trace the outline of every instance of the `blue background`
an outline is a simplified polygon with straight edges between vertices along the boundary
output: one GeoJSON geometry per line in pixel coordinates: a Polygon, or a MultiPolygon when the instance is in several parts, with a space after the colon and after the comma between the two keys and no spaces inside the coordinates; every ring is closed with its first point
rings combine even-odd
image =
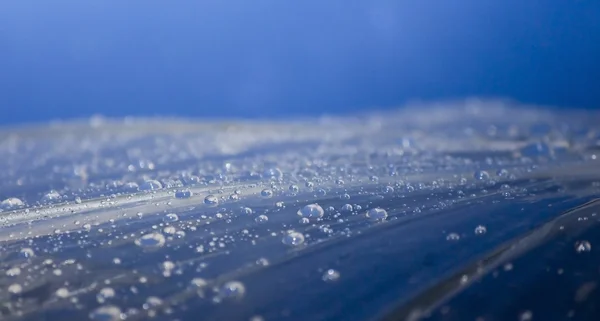
{"type": "Polygon", "coordinates": [[[436,100],[470,96],[508,97],[527,103],[593,108],[600,106],[600,1],[594,0],[368,0],[279,0],[113,1],[76,0],[31,1],[3,0],[0,6],[0,124],[89,116],[98,112],[110,116],[141,115],[170,115],[204,117],[274,117],[348,112],[373,108],[392,108],[412,99],[436,100]]]}

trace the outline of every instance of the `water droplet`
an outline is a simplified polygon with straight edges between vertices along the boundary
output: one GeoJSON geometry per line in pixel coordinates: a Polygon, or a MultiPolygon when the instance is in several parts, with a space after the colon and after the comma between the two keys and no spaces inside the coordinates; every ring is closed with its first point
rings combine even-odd
{"type": "Polygon", "coordinates": [[[161,264],[162,269],[162,273],[164,277],[170,277],[172,273],[172,272],[175,268],[175,264],[171,261],[166,261],[161,264]]]}
{"type": "Polygon", "coordinates": [[[0,209],[5,210],[10,210],[24,206],[24,204],[20,199],[16,198],[12,197],[14,198],[9,198],[4,200],[1,202],[0,203],[0,209]]]}
{"type": "Polygon", "coordinates": [[[263,176],[266,178],[276,180],[280,180],[283,178],[283,174],[281,170],[278,168],[268,168],[263,172],[263,176]]]}
{"type": "Polygon", "coordinates": [[[586,241],[580,241],[576,243],[575,248],[578,253],[589,252],[591,251],[591,246],[590,242],[586,241]]]}
{"type": "Polygon", "coordinates": [[[15,277],[21,274],[21,269],[18,267],[14,267],[12,268],[11,268],[6,271],[6,275],[10,277],[15,277]]]}
{"type": "Polygon", "coordinates": [[[179,218],[177,214],[173,213],[169,213],[168,215],[167,213],[163,219],[164,222],[169,223],[175,222],[179,220],[179,218]]]}
{"type": "Polygon", "coordinates": [[[299,187],[296,185],[293,184],[289,186],[289,191],[293,194],[297,194],[299,191],[299,187]]]}
{"type": "Polygon", "coordinates": [[[107,300],[112,299],[115,295],[115,290],[109,287],[105,287],[107,288],[102,288],[98,293],[96,297],[97,298],[97,302],[101,304],[106,302],[107,300]]]}
{"type": "Polygon", "coordinates": [[[56,201],[60,199],[61,197],[61,196],[58,192],[54,191],[50,191],[50,192],[46,194],[43,196],[41,201],[45,203],[50,202],[56,201]]]}
{"type": "Polygon", "coordinates": [[[225,298],[238,298],[242,297],[245,293],[245,287],[241,282],[235,281],[231,281],[226,283],[220,288],[219,293],[220,297],[225,298]]]}
{"type": "Polygon", "coordinates": [[[324,213],[323,209],[320,205],[316,204],[308,204],[301,209],[296,212],[300,216],[311,219],[317,219],[323,217],[324,213]]]}
{"type": "Polygon", "coordinates": [[[142,191],[151,191],[161,189],[163,188],[162,184],[159,181],[155,180],[147,180],[139,186],[139,189],[142,191]]]}
{"type": "Polygon", "coordinates": [[[34,251],[30,248],[24,248],[20,250],[19,255],[24,258],[31,258],[35,256],[35,255],[34,251]]]}
{"type": "Polygon", "coordinates": [[[258,223],[264,223],[268,221],[268,217],[265,215],[260,215],[254,219],[258,223]]]}
{"type": "Polygon", "coordinates": [[[62,298],[63,299],[68,297],[69,295],[69,291],[68,289],[63,287],[56,290],[55,294],[58,298],[62,298]]]}
{"type": "Polygon", "coordinates": [[[241,209],[241,213],[245,215],[251,215],[253,214],[253,210],[251,208],[247,207],[242,207],[241,209]]]}
{"type": "Polygon", "coordinates": [[[156,309],[156,308],[161,306],[163,303],[163,302],[160,298],[153,296],[151,296],[147,298],[145,303],[142,306],[144,310],[156,309]]]}
{"type": "Polygon", "coordinates": [[[22,286],[20,284],[16,283],[14,284],[13,284],[8,287],[8,291],[9,293],[14,295],[19,294],[22,292],[22,286]]]}
{"type": "Polygon", "coordinates": [[[91,312],[89,316],[91,320],[98,321],[119,321],[124,319],[120,308],[116,306],[112,305],[108,305],[106,306],[102,306],[97,308],[91,312]]]}
{"type": "Polygon", "coordinates": [[[270,189],[264,189],[260,192],[260,196],[264,198],[271,198],[273,195],[273,191],[270,189]]]}
{"type": "Polygon", "coordinates": [[[377,221],[381,221],[386,220],[386,219],[388,215],[386,210],[379,208],[375,208],[368,210],[366,213],[366,217],[371,220],[377,221]]]}
{"type": "Polygon", "coordinates": [[[204,204],[212,207],[217,206],[219,202],[217,197],[216,196],[211,194],[211,195],[206,196],[204,199],[204,204]]]}
{"type": "Polygon", "coordinates": [[[340,277],[340,273],[337,271],[333,269],[329,269],[323,274],[322,279],[327,282],[333,282],[337,281],[340,277]]]}
{"type": "Polygon", "coordinates": [[[485,180],[489,179],[489,173],[485,171],[481,170],[480,171],[476,171],[473,176],[476,180],[485,180]]]}
{"type": "Polygon", "coordinates": [[[499,169],[496,173],[496,175],[500,177],[504,177],[508,176],[509,172],[505,169],[499,169]]]}
{"type": "Polygon", "coordinates": [[[135,244],[145,249],[156,249],[162,247],[165,243],[165,238],[162,234],[157,232],[153,232],[145,235],[135,240],[135,244]]]}
{"type": "Polygon", "coordinates": [[[175,194],[175,197],[178,199],[186,199],[191,197],[192,195],[191,191],[188,189],[180,189],[182,190],[178,190],[175,194]]]}
{"type": "Polygon", "coordinates": [[[449,233],[446,238],[449,241],[458,241],[460,238],[459,234],[455,233],[449,233]]]}
{"type": "Polygon", "coordinates": [[[195,290],[200,290],[204,289],[207,285],[208,284],[206,280],[202,278],[193,278],[190,282],[190,287],[195,290]]]}
{"type": "Polygon", "coordinates": [[[477,235],[481,235],[486,233],[487,232],[487,228],[484,226],[480,225],[475,228],[474,233],[477,235]]]}
{"type": "Polygon", "coordinates": [[[305,239],[304,235],[301,233],[294,231],[289,231],[283,238],[282,240],[283,244],[291,246],[298,246],[304,243],[305,239]]]}
{"type": "Polygon", "coordinates": [[[320,197],[322,197],[326,196],[327,193],[325,189],[320,188],[316,191],[316,195],[320,197]]]}

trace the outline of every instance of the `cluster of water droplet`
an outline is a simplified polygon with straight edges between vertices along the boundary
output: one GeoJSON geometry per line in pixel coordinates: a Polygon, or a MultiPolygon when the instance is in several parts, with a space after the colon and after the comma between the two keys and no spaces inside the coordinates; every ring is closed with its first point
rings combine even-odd
{"type": "MultiPolygon", "coordinates": [[[[488,197],[493,201],[530,198],[532,192],[524,182],[563,159],[593,162],[597,158],[590,148],[590,134],[563,127],[549,115],[522,113],[522,118],[500,121],[495,112],[479,113],[471,105],[445,117],[401,113],[379,116],[265,124],[214,125],[183,122],[95,121],[88,125],[74,124],[58,129],[51,126],[40,130],[47,134],[43,140],[20,131],[0,138],[0,167],[8,169],[0,172],[0,221],[6,246],[0,246],[0,253],[5,260],[5,289],[0,296],[6,303],[36,289],[38,279],[55,285],[52,297],[43,299],[48,308],[68,300],[73,307],[81,307],[88,295],[96,305],[85,305],[87,316],[94,320],[120,320],[130,315],[168,313],[178,310],[173,304],[191,293],[212,304],[242,298],[253,289],[234,277],[245,269],[264,269],[319,244],[366,233],[401,222],[488,197]],[[540,118],[550,125],[548,130],[536,130],[540,118]],[[61,257],[73,254],[72,264],[61,257]],[[226,256],[228,265],[220,265],[226,256]]],[[[468,231],[440,229],[447,245],[459,246],[472,237],[484,239],[496,229],[484,222],[475,222],[468,231]]],[[[343,282],[340,270],[311,267],[325,283],[343,282]]],[[[33,313],[36,307],[25,302],[12,315],[33,313]]],[[[590,251],[589,243],[582,241],[575,246],[578,252],[590,251]]]]}

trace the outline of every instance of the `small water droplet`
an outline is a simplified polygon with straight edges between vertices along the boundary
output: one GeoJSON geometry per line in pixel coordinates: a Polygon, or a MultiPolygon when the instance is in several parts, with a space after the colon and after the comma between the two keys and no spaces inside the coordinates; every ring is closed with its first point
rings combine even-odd
{"type": "Polygon", "coordinates": [[[591,251],[591,246],[590,242],[586,241],[580,241],[576,243],[575,248],[578,253],[589,252],[591,251]]]}
{"type": "Polygon", "coordinates": [[[474,233],[477,235],[481,235],[486,233],[487,232],[487,228],[484,226],[480,225],[475,228],[474,233]]]}
{"type": "Polygon", "coordinates": [[[225,298],[241,298],[245,293],[245,287],[241,282],[235,281],[231,281],[226,283],[220,288],[219,293],[220,297],[225,298]]]}
{"type": "Polygon", "coordinates": [[[460,238],[459,234],[455,233],[449,233],[446,238],[449,241],[458,241],[460,238]]]}
{"type": "Polygon", "coordinates": [[[337,271],[333,269],[329,269],[323,274],[322,279],[327,282],[333,282],[337,281],[340,277],[340,273],[337,271]]]}

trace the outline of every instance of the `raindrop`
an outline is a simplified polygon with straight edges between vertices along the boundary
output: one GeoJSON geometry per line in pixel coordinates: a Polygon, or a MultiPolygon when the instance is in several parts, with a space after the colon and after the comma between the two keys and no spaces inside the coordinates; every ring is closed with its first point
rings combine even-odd
{"type": "Polygon", "coordinates": [[[586,241],[581,241],[576,243],[575,248],[578,253],[589,252],[591,251],[591,246],[590,242],[586,241]]]}
{"type": "Polygon", "coordinates": [[[20,250],[19,255],[24,258],[31,258],[35,256],[35,255],[34,251],[30,248],[24,248],[20,250]]]}
{"type": "Polygon", "coordinates": [[[119,307],[111,305],[103,306],[97,308],[89,314],[90,319],[97,321],[118,321],[123,320],[122,315],[121,309],[119,307]]]}
{"type": "Polygon", "coordinates": [[[217,206],[219,202],[218,203],[218,198],[214,195],[211,194],[211,195],[206,196],[204,199],[204,204],[212,207],[217,206]]]}
{"type": "Polygon", "coordinates": [[[460,238],[460,236],[456,233],[449,233],[446,238],[449,241],[458,241],[460,238]]]}
{"type": "Polygon", "coordinates": [[[223,298],[238,298],[242,297],[245,293],[245,287],[241,282],[235,281],[231,281],[226,283],[220,288],[219,295],[223,298]]]}
{"type": "Polygon", "coordinates": [[[282,240],[283,244],[291,246],[298,246],[304,243],[305,239],[304,235],[301,233],[294,231],[289,231],[283,238],[282,240]]]}
{"type": "Polygon", "coordinates": [[[12,197],[14,198],[9,198],[4,200],[1,202],[0,203],[0,209],[5,210],[10,210],[24,206],[24,204],[20,199],[16,198],[12,197]]]}
{"type": "Polygon", "coordinates": [[[183,190],[179,190],[175,193],[175,197],[178,199],[186,199],[191,197],[192,195],[191,191],[188,189],[181,189],[183,190]]]}
{"type": "Polygon", "coordinates": [[[297,211],[297,215],[307,218],[311,218],[315,219],[323,217],[324,213],[323,209],[320,205],[316,204],[308,204],[301,209],[297,211]]]}
{"type": "Polygon", "coordinates": [[[164,222],[169,223],[175,222],[179,220],[179,218],[177,214],[173,213],[169,213],[168,215],[167,213],[163,219],[164,222]]]}
{"type": "Polygon", "coordinates": [[[480,225],[475,228],[474,233],[477,235],[481,235],[486,233],[487,232],[487,228],[484,226],[480,225]]]}
{"type": "Polygon", "coordinates": [[[365,216],[369,219],[371,220],[378,221],[382,221],[386,219],[388,215],[386,210],[385,210],[381,208],[374,208],[367,211],[365,216]]]}
{"type": "Polygon", "coordinates": [[[258,223],[264,223],[268,221],[268,217],[265,215],[260,215],[254,219],[258,223]]]}
{"type": "Polygon", "coordinates": [[[346,204],[342,206],[341,211],[344,212],[352,212],[353,210],[353,209],[352,205],[348,204],[346,204]]]}
{"type": "Polygon", "coordinates": [[[42,198],[42,202],[50,202],[58,200],[62,197],[61,196],[58,192],[54,191],[50,191],[49,193],[45,194],[42,198]]]}
{"type": "Polygon", "coordinates": [[[155,180],[147,180],[139,186],[139,189],[143,191],[151,191],[161,189],[163,188],[162,184],[159,181],[155,180]]]}
{"type": "Polygon", "coordinates": [[[145,249],[156,249],[162,247],[165,243],[165,238],[162,234],[157,232],[153,232],[145,235],[135,240],[135,244],[145,249]]]}
{"type": "Polygon", "coordinates": [[[6,275],[10,277],[15,277],[19,275],[20,275],[21,271],[22,270],[18,267],[14,267],[12,268],[11,268],[6,271],[6,275]]]}
{"type": "Polygon", "coordinates": [[[16,283],[14,284],[13,284],[8,287],[8,291],[9,293],[14,295],[19,294],[22,292],[22,286],[20,284],[16,283]]]}
{"type": "Polygon", "coordinates": [[[293,184],[289,186],[289,191],[293,194],[297,194],[299,191],[299,187],[296,185],[293,184]]]}
{"type": "Polygon", "coordinates": [[[271,198],[273,195],[273,191],[270,189],[264,189],[260,192],[260,196],[264,198],[271,198]]]}
{"type": "Polygon", "coordinates": [[[340,273],[337,271],[333,269],[329,269],[323,274],[322,279],[326,282],[333,282],[337,281],[340,277],[340,273]]]}
{"type": "Polygon", "coordinates": [[[476,171],[473,176],[476,180],[485,180],[489,179],[489,175],[488,172],[481,170],[480,171],[476,171]]]}
{"type": "Polygon", "coordinates": [[[105,287],[107,288],[102,288],[98,293],[96,297],[97,298],[97,302],[101,304],[105,303],[107,300],[112,299],[115,295],[115,290],[109,287],[105,287]]]}

